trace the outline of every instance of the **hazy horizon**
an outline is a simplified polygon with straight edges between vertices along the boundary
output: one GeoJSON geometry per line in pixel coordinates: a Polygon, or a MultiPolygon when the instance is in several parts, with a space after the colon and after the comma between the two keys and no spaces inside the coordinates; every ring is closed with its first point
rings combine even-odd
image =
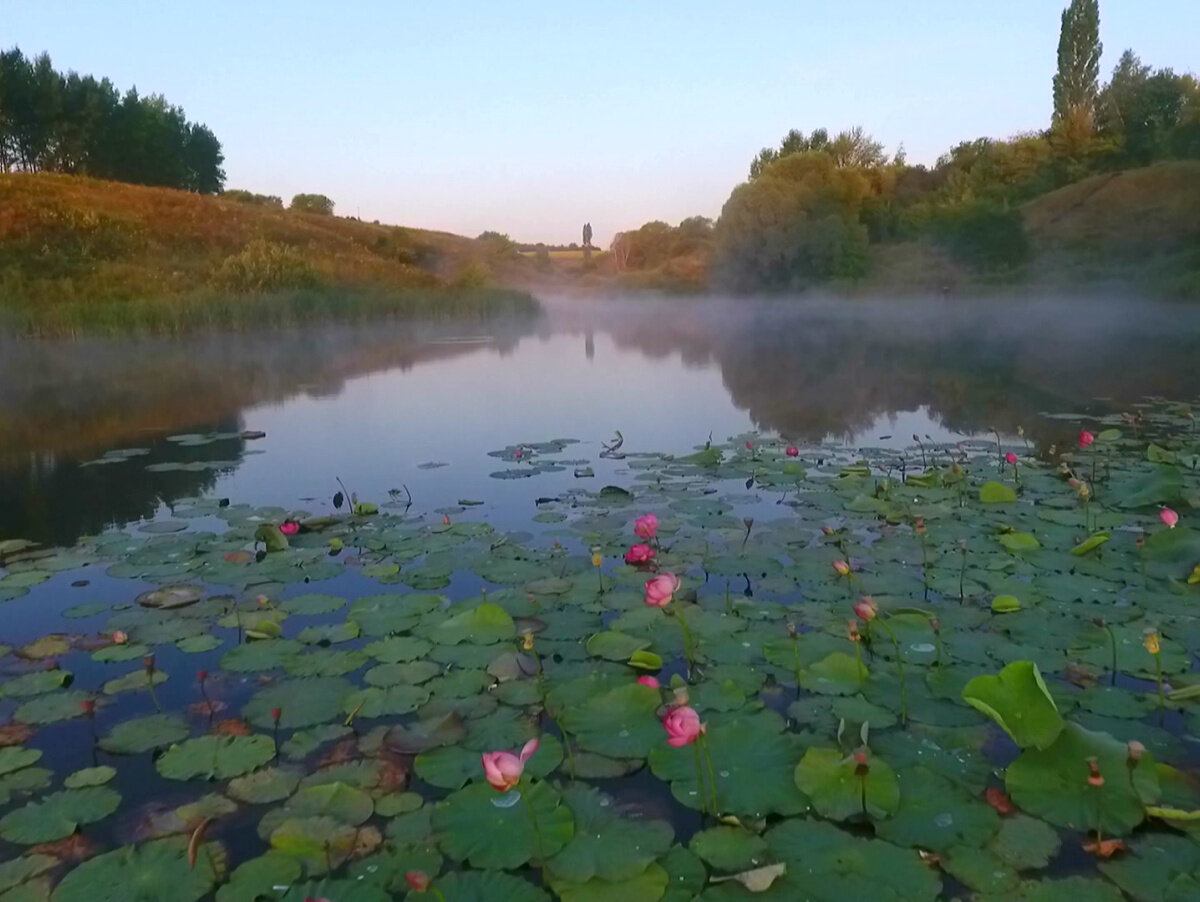
{"type": "MultiPolygon", "coordinates": [[[[179,7],[117,2],[95,7],[46,0],[7,8],[0,46],[50,53],[57,67],[110,78],[119,88],[162,94],[213,129],[225,146],[227,187],[281,195],[316,191],[334,198],[339,214],[472,235],[493,228],[521,241],[578,242],[583,221],[593,223],[596,243],[605,246],[613,233],[655,218],[675,222],[689,215],[715,216],[761,146],[774,145],[788,129],[865,127],[893,153],[902,143],[911,162],[930,163],[958,141],[1038,129],[1048,124],[1060,12],[1066,0],[1017,0],[1001,9],[930,0],[902,6],[865,0],[837,7],[779,0],[744,8],[708,3],[609,6],[586,13],[552,4],[425,6],[363,2],[341,6],[336,16],[315,4],[208,4],[203,20],[179,7]]],[[[1131,46],[1149,65],[1195,69],[1194,35],[1200,32],[1200,3],[1107,0],[1101,4],[1102,78],[1106,78],[1123,49],[1131,46]]]]}

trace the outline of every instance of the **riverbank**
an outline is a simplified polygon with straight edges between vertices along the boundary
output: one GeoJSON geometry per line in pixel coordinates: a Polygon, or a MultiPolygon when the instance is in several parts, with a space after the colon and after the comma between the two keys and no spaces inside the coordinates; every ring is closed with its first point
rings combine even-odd
{"type": "Polygon", "coordinates": [[[201,329],[242,329],[326,320],[359,320],[369,318],[475,316],[503,313],[532,314],[539,308],[530,295],[513,287],[527,263],[498,255],[487,243],[445,233],[362,222],[356,219],[296,212],[217,197],[77,177],[40,174],[0,174],[0,327],[22,335],[59,336],[98,332],[183,332],[201,329]]]}

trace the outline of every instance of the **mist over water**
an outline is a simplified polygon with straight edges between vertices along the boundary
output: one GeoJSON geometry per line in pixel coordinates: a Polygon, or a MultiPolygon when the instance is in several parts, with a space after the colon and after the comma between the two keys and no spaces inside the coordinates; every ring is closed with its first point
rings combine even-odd
{"type": "MultiPolygon", "coordinates": [[[[485,453],[511,444],[563,437],[580,440],[565,456],[591,460],[618,428],[626,436],[626,450],[685,452],[705,441],[757,430],[793,441],[903,448],[915,432],[938,443],[1022,429],[1043,445],[1067,439],[1066,427],[1042,412],[1117,412],[1150,395],[1186,400],[1200,395],[1200,310],[1127,298],[876,299],[580,298],[547,296],[538,319],[479,323],[334,325],[277,333],[0,344],[0,533],[64,542],[107,525],[151,516],[175,499],[206,492],[255,503],[314,508],[306,499],[328,497],[338,476],[367,498],[405,485],[426,503],[451,504],[470,495],[492,503],[484,515],[503,522],[507,505],[528,505],[529,486],[489,478],[497,463],[485,453]],[[214,432],[231,437],[194,447],[166,440],[172,435],[214,432]],[[80,466],[130,447],[146,452],[114,463],[80,466]],[[268,432],[261,442],[237,437],[243,428],[268,432]],[[195,465],[194,469],[145,469],[174,462],[195,465]]],[[[570,467],[538,483],[548,494],[575,484],[570,467]]]]}

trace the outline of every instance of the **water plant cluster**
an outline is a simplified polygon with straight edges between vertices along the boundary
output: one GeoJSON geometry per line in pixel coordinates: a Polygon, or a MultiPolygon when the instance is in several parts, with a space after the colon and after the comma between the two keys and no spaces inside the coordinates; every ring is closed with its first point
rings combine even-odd
{"type": "MultiPolygon", "coordinates": [[[[982,441],[862,453],[745,435],[680,456],[606,448],[623,459],[621,484],[582,488],[535,500],[527,532],[497,531],[474,504],[425,512],[404,493],[372,503],[343,488],[310,511],[263,508],[207,496],[175,505],[168,516],[47,550],[15,538],[0,542],[0,594],[7,617],[66,618],[0,658],[0,901],[71,902],[94,899],[377,902],[402,897],[457,902],[997,899],[1181,900],[1200,897],[1200,788],[1195,781],[1197,599],[1200,583],[1200,445],[1189,408],[1160,402],[1069,426],[1075,440],[1055,448],[982,441]]],[[[531,485],[580,446],[552,440],[492,452],[531,485]]]]}

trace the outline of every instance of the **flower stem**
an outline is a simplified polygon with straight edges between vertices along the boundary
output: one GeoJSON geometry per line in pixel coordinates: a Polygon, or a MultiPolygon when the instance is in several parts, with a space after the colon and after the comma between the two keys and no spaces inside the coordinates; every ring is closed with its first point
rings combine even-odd
{"type": "Polygon", "coordinates": [[[1107,632],[1110,644],[1111,660],[1111,670],[1110,685],[1115,686],[1116,684],[1118,670],[1117,665],[1117,645],[1115,635],[1110,625],[1105,622],[1104,628],[1107,632]]]}
{"type": "Polygon", "coordinates": [[[1159,706],[1159,721],[1161,725],[1165,715],[1165,701],[1163,675],[1161,656],[1161,652],[1155,652],[1154,655],[1156,666],[1156,677],[1159,706]]]}
{"type": "Polygon", "coordinates": [[[708,799],[706,791],[703,766],[701,760],[701,754],[698,742],[692,742],[697,779],[701,810],[701,814],[708,814],[708,799]]]}
{"type": "Polygon", "coordinates": [[[699,742],[702,748],[703,755],[706,762],[711,795],[712,810],[714,818],[719,815],[719,806],[717,798],[717,791],[713,766],[710,752],[708,747],[706,735],[702,732],[699,738],[699,742]]]}
{"type": "Polygon", "coordinates": [[[901,727],[907,727],[907,713],[908,705],[903,658],[897,636],[888,622],[882,617],[877,620],[887,632],[892,642],[895,651],[897,668],[901,691],[901,727]]]}
{"type": "Polygon", "coordinates": [[[435,886],[430,885],[429,891],[432,892],[438,901],[439,902],[447,902],[442,892],[435,886]]]}

